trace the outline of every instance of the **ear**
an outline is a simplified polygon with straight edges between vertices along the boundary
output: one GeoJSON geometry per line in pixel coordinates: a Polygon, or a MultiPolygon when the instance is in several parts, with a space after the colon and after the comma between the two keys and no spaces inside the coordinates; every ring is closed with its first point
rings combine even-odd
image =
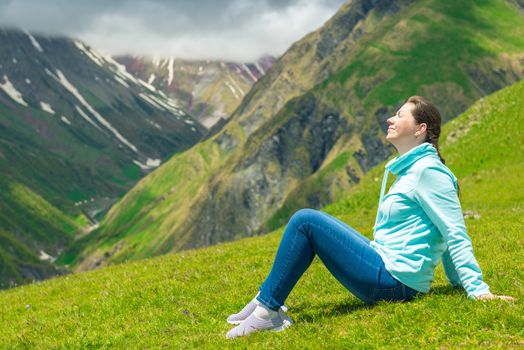
{"type": "Polygon", "coordinates": [[[419,127],[417,131],[417,132],[421,134],[427,131],[427,124],[425,123],[421,123],[417,126],[419,127]]]}

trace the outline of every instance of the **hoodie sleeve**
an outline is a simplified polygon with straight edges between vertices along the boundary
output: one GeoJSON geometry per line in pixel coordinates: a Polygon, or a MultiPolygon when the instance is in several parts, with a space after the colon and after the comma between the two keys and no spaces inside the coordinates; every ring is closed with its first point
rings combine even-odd
{"type": "Polygon", "coordinates": [[[461,282],[454,265],[449,252],[449,248],[443,253],[442,258],[442,262],[446,278],[448,282],[452,285],[457,287],[462,286],[461,282]]]}
{"type": "Polygon", "coordinates": [[[423,169],[420,174],[415,192],[415,199],[422,208],[432,223],[436,226],[446,242],[450,259],[443,261],[447,268],[446,274],[452,271],[451,267],[453,267],[460,282],[470,298],[489,292],[489,287],[482,279],[482,274],[479,266],[474,256],[472,244],[466,230],[462,211],[453,180],[444,170],[437,167],[430,166],[423,169]]]}

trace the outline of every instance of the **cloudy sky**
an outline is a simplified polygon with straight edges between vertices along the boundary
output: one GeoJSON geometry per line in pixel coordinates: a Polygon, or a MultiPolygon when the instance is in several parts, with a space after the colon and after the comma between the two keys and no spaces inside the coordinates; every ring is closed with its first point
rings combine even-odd
{"type": "Polygon", "coordinates": [[[265,54],[280,55],[295,41],[318,28],[335,13],[346,0],[88,0],[0,0],[0,26],[16,27],[38,33],[69,36],[81,39],[99,51],[110,54],[132,54],[164,57],[169,56],[196,59],[220,59],[238,61],[252,61],[265,54]]]}

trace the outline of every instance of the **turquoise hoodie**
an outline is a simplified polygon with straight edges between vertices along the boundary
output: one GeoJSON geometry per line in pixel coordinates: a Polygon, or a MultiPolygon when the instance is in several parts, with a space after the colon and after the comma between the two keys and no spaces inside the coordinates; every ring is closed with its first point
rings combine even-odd
{"type": "Polygon", "coordinates": [[[442,163],[434,146],[429,143],[424,143],[393,159],[387,163],[382,184],[378,210],[374,230],[374,240],[370,243],[383,259],[386,268],[392,276],[409,287],[424,293],[428,292],[434,277],[434,271],[441,258],[447,279],[452,285],[464,287],[470,298],[489,292],[489,287],[482,279],[482,274],[474,255],[471,240],[467,234],[460,204],[457,193],[457,179],[449,169],[442,163]],[[389,171],[398,176],[388,192],[384,195],[389,171]]]}

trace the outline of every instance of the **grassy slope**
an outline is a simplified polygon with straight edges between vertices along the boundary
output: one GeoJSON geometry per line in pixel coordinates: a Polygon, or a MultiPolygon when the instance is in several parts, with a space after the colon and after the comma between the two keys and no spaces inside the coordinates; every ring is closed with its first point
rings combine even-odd
{"type": "MultiPolygon", "coordinates": [[[[509,294],[519,298],[513,304],[497,301],[485,303],[469,301],[462,290],[448,288],[441,267],[437,269],[436,280],[430,293],[408,303],[381,303],[369,308],[347,292],[327,271],[317,259],[299,282],[287,302],[296,324],[288,331],[278,334],[262,333],[234,341],[223,339],[230,326],[224,321],[228,314],[238,311],[256,292],[269,270],[283,229],[264,236],[105,268],[0,292],[0,347],[15,348],[127,348],[225,348],[346,348],[350,347],[371,348],[515,348],[524,346],[524,287],[523,225],[524,209],[523,177],[524,163],[524,130],[521,123],[524,118],[524,80],[477,103],[462,116],[446,125],[443,137],[445,144],[442,150],[450,167],[461,180],[463,209],[479,212],[481,219],[465,219],[474,244],[476,257],[493,292],[509,294]]],[[[325,211],[340,218],[370,237],[382,172],[382,164],[367,174],[362,183],[342,200],[327,207],[325,211]]]]}
{"type": "Polygon", "coordinates": [[[85,217],[81,216],[76,221],[53,206],[40,196],[24,186],[3,177],[0,181],[0,220],[3,224],[0,230],[0,288],[29,281],[29,279],[23,277],[23,271],[28,269],[42,277],[54,274],[54,270],[51,265],[38,259],[38,249],[42,249],[52,255],[57,255],[56,249],[71,241],[75,233],[79,231],[80,227],[86,224],[85,217]]]}

